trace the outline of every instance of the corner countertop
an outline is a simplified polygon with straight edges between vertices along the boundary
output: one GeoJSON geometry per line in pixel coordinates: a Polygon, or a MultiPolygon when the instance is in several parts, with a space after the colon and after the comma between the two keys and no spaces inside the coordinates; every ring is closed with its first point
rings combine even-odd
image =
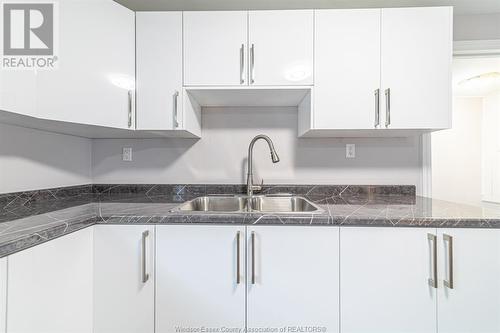
{"type": "Polygon", "coordinates": [[[201,224],[220,225],[274,225],[333,226],[411,227],[444,228],[500,228],[500,209],[471,206],[405,194],[365,193],[361,194],[348,192],[315,194],[310,191],[306,193],[297,193],[319,205],[325,211],[318,214],[303,214],[224,213],[226,214],[172,211],[177,206],[204,193],[193,193],[186,195],[158,194],[148,191],[144,193],[117,193],[95,196],[85,203],[81,195],[65,198],[45,212],[40,207],[44,204],[37,205],[37,214],[22,217],[13,210],[8,212],[12,217],[0,223],[0,258],[83,228],[97,224],[174,224],[197,225],[201,224]]]}

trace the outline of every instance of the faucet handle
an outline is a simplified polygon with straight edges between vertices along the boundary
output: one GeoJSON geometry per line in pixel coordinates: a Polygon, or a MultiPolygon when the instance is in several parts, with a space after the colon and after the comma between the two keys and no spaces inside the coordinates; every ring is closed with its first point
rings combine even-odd
{"type": "Polygon", "coordinates": [[[253,185],[252,187],[253,191],[258,192],[262,191],[262,187],[264,183],[264,181],[265,180],[261,179],[261,184],[259,185],[253,185]]]}

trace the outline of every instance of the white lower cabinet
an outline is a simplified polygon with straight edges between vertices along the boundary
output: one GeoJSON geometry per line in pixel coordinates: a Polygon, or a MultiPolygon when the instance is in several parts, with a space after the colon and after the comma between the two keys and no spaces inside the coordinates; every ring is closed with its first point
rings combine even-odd
{"type": "Polygon", "coordinates": [[[403,332],[428,333],[436,331],[436,315],[437,291],[427,282],[433,275],[432,267],[434,250],[432,242],[428,240],[428,233],[435,235],[436,229],[416,228],[393,228],[346,227],[340,229],[340,283],[341,333],[399,333],[403,332]]]}
{"type": "Polygon", "coordinates": [[[338,227],[277,227],[268,226],[247,228],[246,235],[244,226],[157,226],[156,332],[172,333],[181,330],[196,330],[204,327],[216,329],[231,328],[254,330],[271,330],[287,327],[291,329],[324,328],[323,332],[338,332],[339,325],[338,316],[338,227]]]}
{"type": "Polygon", "coordinates": [[[293,226],[181,225],[100,225],[82,230],[0,259],[0,333],[157,333],[222,331],[229,332],[276,332],[411,333],[500,333],[500,229],[463,229],[293,226]]]}
{"type": "Polygon", "coordinates": [[[438,333],[487,333],[500,332],[500,230],[495,229],[438,229],[439,279],[438,310],[438,333]]]}
{"type": "Polygon", "coordinates": [[[180,225],[178,226],[157,226],[156,269],[156,333],[189,332],[195,332],[203,327],[208,328],[230,328],[245,329],[245,312],[246,284],[244,258],[245,226],[190,226],[180,225]]]}
{"type": "Polygon", "coordinates": [[[260,227],[249,227],[247,231],[247,261],[248,265],[247,326],[250,331],[261,332],[271,332],[286,327],[287,331],[306,332],[334,332],[339,332],[339,227],[262,226],[260,227]]]}
{"type": "Polygon", "coordinates": [[[154,283],[155,279],[154,266],[154,226],[133,225],[95,225],[94,248],[95,255],[94,262],[94,333],[154,333],[154,283]]]}
{"type": "Polygon", "coordinates": [[[7,299],[7,258],[5,257],[0,259],[0,333],[6,333],[7,299]]]}
{"type": "Polygon", "coordinates": [[[93,256],[92,246],[93,228],[87,228],[9,256],[7,280],[8,287],[7,308],[7,333],[92,333],[92,288],[93,256]]]}

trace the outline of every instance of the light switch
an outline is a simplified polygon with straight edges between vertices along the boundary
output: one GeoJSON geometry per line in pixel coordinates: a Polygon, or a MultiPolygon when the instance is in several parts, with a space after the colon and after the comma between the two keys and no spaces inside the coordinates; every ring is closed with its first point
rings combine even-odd
{"type": "Polygon", "coordinates": [[[355,148],[355,144],[346,144],[346,158],[355,158],[356,156],[355,148]]]}
{"type": "Polygon", "coordinates": [[[132,148],[123,148],[122,160],[125,161],[132,161],[132,148]]]}

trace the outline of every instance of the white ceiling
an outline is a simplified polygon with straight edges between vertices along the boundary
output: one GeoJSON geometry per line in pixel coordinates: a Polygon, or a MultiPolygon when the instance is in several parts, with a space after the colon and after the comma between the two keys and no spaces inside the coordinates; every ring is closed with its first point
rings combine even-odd
{"type": "Polygon", "coordinates": [[[500,13],[500,0],[114,0],[131,9],[140,11],[155,10],[241,10],[264,9],[293,9],[316,8],[349,8],[392,7],[429,6],[454,6],[455,14],[479,14],[500,13]]]}
{"type": "Polygon", "coordinates": [[[495,57],[485,57],[463,58],[454,58],[453,63],[453,96],[470,97],[482,97],[496,91],[500,91],[500,78],[485,78],[463,82],[463,81],[479,75],[496,72],[500,73],[500,56],[495,57]]]}

